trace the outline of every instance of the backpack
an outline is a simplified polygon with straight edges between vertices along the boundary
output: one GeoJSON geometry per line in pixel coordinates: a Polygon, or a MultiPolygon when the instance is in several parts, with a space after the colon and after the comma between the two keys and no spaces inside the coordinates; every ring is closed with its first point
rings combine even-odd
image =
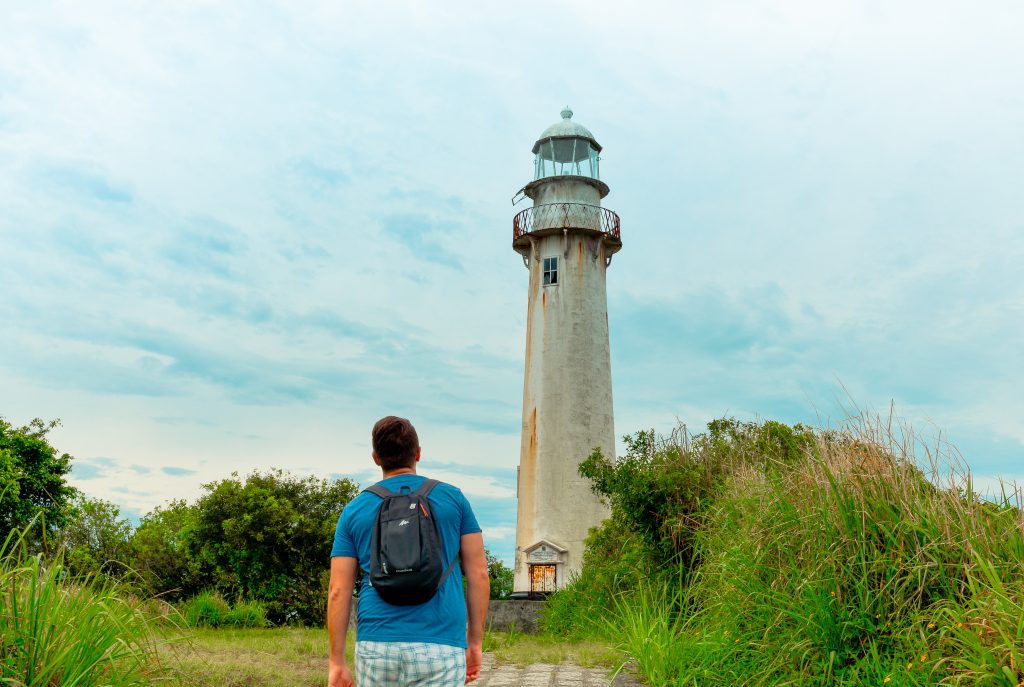
{"type": "Polygon", "coordinates": [[[409,487],[402,487],[397,494],[378,483],[365,489],[383,499],[378,510],[371,540],[370,583],[383,601],[395,605],[416,605],[431,600],[455,565],[457,553],[445,570],[439,525],[433,516],[427,497],[439,481],[427,478],[415,491],[409,491],[409,487]]]}

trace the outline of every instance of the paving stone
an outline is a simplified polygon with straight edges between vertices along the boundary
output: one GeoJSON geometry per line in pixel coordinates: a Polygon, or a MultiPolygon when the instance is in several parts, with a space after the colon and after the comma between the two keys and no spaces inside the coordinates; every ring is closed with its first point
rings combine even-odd
{"type": "Polygon", "coordinates": [[[508,665],[497,665],[493,654],[484,654],[480,679],[474,683],[475,687],[644,687],[625,671],[621,671],[613,683],[607,676],[607,671],[600,669],[587,669],[574,665],[533,664],[523,667],[508,665]]]}

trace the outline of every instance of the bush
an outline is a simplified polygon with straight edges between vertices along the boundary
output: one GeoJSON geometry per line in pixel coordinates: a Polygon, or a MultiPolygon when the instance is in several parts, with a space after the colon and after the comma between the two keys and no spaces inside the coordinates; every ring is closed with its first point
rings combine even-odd
{"type": "Polygon", "coordinates": [[[235,473],[231,478],[203,485],[206,492],[196,503],[179,533],[169,538],[180,543],[179,552],[192,562],[193,568],[206,582],[203,587],[214,589],[227,597],[257,600],[263,604],[270,619],[275,623],[294,622],[313,625],[322,624],[325,617],[329,575],[326,569],[325,555],[341,510],[359,492],[356,484],[347,479],[330,480],[298,476],[282,470],[271,470],[264,473],[255,472],[242,479],[235,473]]]}
{"type": "Polygon", "coordinates": [[[128,687],[152,684],[163,672],[157,653],[160,624],[149,619],[139,608],[120,597],[113,586],[93,580],[75,581],[68,575],[60,554],[48,562],[41,554],[28,556],[24,532],[11,532],[0,551],[0,682],[21,687],[50,687],[54,685],[75,685],[79,687],[128,687]]]}
{"type": "Polygon", "coordinates": [[[204,591],[185,602],[182,606],[181,614],[184,618],[187,625],[191,627],[232,627],[255,628],[266,627],[269,623],[264,604],[252,601],[239,601],[232,607],[217,591],[204,591]]]}
{"type": "Polygon", "coordinates": [[[625,436],[626,453],[615,462],[609,461],[598,448],[580,464],[579,473],[591,480],[594,492],[611,502],[611,517],[588,535],[581,574],[570,585],[550,598],[542,623],[546,631],[581,638],[603,638],[608,629],[592,620],[613,614],[619,594],[635,589],[639,580],[665,587],[670,596],[676,597],[700,563],[696,542],[709,510],[733,473],[745,470],[778,472],[816,450],[815,432],[800,425],[790,427],[777,422],[743,423],[728,418],[710,422],[706,433],[692,436],[682,426],[668,438],[658,438],[652,430],[625,436]]]}
{"type": "Polygon", "coordinates": [[[269,623],[265,609],[263,605],[256,602],[238,602],[235,606],[230,609],[224,619],[223,625],[227,626],[249,628],[259,628],[266,627],[269,623]]]}
{"type": "Polygon", "coordinates": [[[189,627],[199,627],[203,626],[218,627],[224,623],[231,609],[226,600],[217,592],[206,591],[199,594],[185,602],[182,609],[182,615],[189,627]]]}
{"type": "MultiPolygon", "coordinates": [[[[863,423],[839,432],[796,433],[797,444],[776,440],[790,436],[776,425],[767,432],[776,439],[765,443],[767,424],[727,432],[724,445],[710,434],[615,473],[621,466],[604,466],[604,477],[631,477],[604,483],[611,491],[643,481],[660,484],[648,467],[687,476],[675,495],[661,481],[662,497],[684,507],[657,509],[652,525],[639,537],[646,545],[614,557],[611,542],[629,542],[628,504],[643,502],[643,495],[621,494],[613,502],[613,519],[592,534],[581,582],[611,593],[604,631],[620,642],[652,684],[676,685],[875,684],[904,685],[947,684],[1017,686],[1024,679],[1024,518],[1018,504],[984,502],[970,493],[966,472],[960,485],[936,488],[918,468],[912,440],[889,435],[886,426],[863,423]],[[643,575],[621,575],[648,566],[657,571],[653,584],[643,575]],[[678,470],[688,464],[701,469],[678,470]]],[[[557,602],[551,611],[568,614],[569,603],[557,602]]],[[[560,593],[580,597],[580,588],[560,593]]]]}

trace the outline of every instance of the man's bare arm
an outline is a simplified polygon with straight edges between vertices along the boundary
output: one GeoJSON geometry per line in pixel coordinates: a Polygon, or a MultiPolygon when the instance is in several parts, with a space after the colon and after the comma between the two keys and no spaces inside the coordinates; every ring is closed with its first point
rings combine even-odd
{"type": "Polygon", "coordinates": [[[482,660],[482,642],[490,591],[488,572],[482,533],[462,535],[460,542],[460,556],[462,569],[467,581],[466,598],[468,622],[467,631],[467,683],[479,677],[482,660]]]}
{"type": "Polygon", "coordinates": [[[346,661],[345,651],[352,597],[358,562],[356,558],[339,556],[331,558],[331,571],[327,615],[327,621],[329,637],[329,676],[328,687],[355,687],[351,671],[346,661]]]}

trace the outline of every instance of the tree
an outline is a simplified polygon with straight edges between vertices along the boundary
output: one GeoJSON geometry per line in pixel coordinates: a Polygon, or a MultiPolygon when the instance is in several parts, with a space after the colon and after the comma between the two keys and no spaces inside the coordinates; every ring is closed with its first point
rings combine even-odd
{"type": "Polygon", "coordinates": [[[205,566],[190,554],[188,538],[197,517],[197,509],[183,500],[173,500],[163,507],[158,507],[143,517],[133,536],[134,566],[148,592],[160,595],[172,602],[194,595],[212,583],[211,566],[205,566]]]}
{"type": "Polygon", "coordinates": [[[490,581],[490,599],[510,599],[513,588],[513,570],[504,564],[502,560],[493,554],[489,550],[485,550],[489,577],[490,581]]]}
{"type": "Polygon", "coordinates": [[[127,519],[121,517],[119,508],[113,503],[80,495],[75,499],[67,522],[60,533],[60,543],[66,551],[64,561],[72,575],[99,575],[108,579],[119,580],[130,575],[134,557],[133,542],[133,527],[127,519]]]}
{"type": "Polygon", "coordinates": [[[358,492],[358,486],[347,478],[330,481],[313,477],[302,478],[276,468],[265,473],[253,472],[243,482],[235,472],[231,478],[203,485],[207,493],[197,501],[194,521],[184,536],[190,555],[211,569],[212,586],[227,597],[261,601],[266,605],[269,618],[275,622],[294,621],[320,624],[326,612],[329,550],[338,516],[343,508],[358,492]]]}
{"type": "Polygon", "coordinates": [[[23,529],[35,518],[40,517],[35,531],[45,536],[54,533],[68,521],[68,506],[78,492],[66,482],[65,476],[70,472],[72,457],[66,453],[59,453],[48,441],[47,434],[60,424],[57,419],[48,423],[38,418],[18,429],[0,417],[0,531],[6,533],[13,529],[23,529]]]}

